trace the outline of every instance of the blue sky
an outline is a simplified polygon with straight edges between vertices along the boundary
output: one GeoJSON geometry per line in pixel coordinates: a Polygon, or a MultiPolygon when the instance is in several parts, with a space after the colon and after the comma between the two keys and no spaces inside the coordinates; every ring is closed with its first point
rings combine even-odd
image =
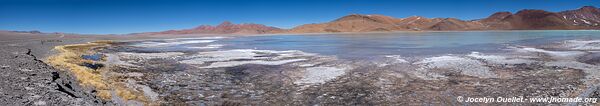
{"type": "Polygon", "coordinates": [[[121,34],[139,32],[157,31],[192,28],[202,24],[215,25],[225,21],[230,21],[234,23],[255,23],[284,28],[291,28],[300,24],[327,22],[349,14],[379,14],[397,17],[406,17],[415,15],[429,17],[449,17],[469,20],[483,18],[499,11],[515,12],[522,9],[541,9],[555,12],[564,10],[573,9],[588,5],[600,7],[600,0],[0,0],[0,30],[37,30],[45,32],[61,32],[91,34],[121,34]]]}

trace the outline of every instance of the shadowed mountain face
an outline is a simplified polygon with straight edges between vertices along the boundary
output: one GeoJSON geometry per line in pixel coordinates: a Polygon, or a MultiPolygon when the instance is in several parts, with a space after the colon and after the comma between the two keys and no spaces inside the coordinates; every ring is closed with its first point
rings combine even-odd
{"type": "Polygon", "coordinates": [[[590,6],[586,6],[576,10],[571,10],[560,12],[558,13],[560,14],[564,17],[561,17],[566,20],[569,24],[577,26],[593,26],[597,27],[600,23],[600,11],[598,8],[590,6]]]}
{"type": "Polygon", "coordinates": [[[505,12],[497,13],[485,19],[482,19],[481,22],[486,25],[487,25],[484,29],[513,30],[521,30],[534,29],[532,30],[541,29],[574,29],[575,27],[569,24],[563,19],[561,14],[557,13],[549,12],[541,10],[522,10],[514,14],[505,12]]]}
{"type": "Polygon", "coordinates": [[[540,10],[522,10],[514,14],[507,12],[501,12],[494,14],[486,19],[482,19],[481,22],[489,26],[485,29],[498,29],[502,30],[509,29],[524,30],[531,29],[535,30],[540,29],[599,29],[598,23],[600,22],[600,10],[597,8],[589,6],[586,6],[576,10],[570,10],[556,13],[540,10]]]}
{"type": "Polygon", "coordinates": [[[267,26],[259,24],[233,24],[229,22],[224,22],[217,26],[202,25],[192,29],[176,30],[171,30],[167,31],[146,33],[147,34],[255,34],[278,33],[319,33],[342,32],[374,32],[397,31],[452,31],[475,30],[564,30],[587,29],[600,29],[600,9],[590,6],[585,6],[575,10],[570,10],[559,12],[550,12],[542,10],[532,10],[528,9],[519,11],[515,14],[508,12],[498,12],[491,15],[489,17],[477,20],[463,20],[452,18],[429,18],[418,16],[413,16],[405,18],[397,18],[381,15],[366,15],[354,14],[342,17],[327,23],[306,24],[290,29],[286,30],[274,27],[267,26]]]}

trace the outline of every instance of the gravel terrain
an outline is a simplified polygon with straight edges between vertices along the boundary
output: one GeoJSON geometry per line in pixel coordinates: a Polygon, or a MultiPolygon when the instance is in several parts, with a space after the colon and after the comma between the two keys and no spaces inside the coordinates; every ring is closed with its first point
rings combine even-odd
{"type": "Polygon", "coordinates": [[[44,58],[52,53],[52,48],[57,45],[61,45],[75,43],[80,43],[92,40],[88,38],[78,37],[69,35],[65,36],[58,34],[36,34],[0,32],[0,57],[2,61],[0,61],[0,71],[3,73],[0,78],[0,99],[0,105],[5,106],[34,105],[50,105],[54,106],[69,105],[111,105],[111,103],[103,101],[93,95],[93,89],[85,88],[81,87],[73,78],[69,73],[65,73],[48,65],[43,62],[44,58]]]}

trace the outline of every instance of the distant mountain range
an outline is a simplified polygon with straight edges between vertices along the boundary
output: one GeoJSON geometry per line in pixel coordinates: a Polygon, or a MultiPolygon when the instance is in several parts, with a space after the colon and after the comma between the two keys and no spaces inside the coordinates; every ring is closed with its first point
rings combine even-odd
{"type": "Polygon", "coordinates": [[[202,25],[195,28],[190,29],[176,30],[171,30],[159,32],[155,32],[145,33],[148,34],[259,34],[272,33],[280,31],[284,31],[282,29],[274,27],[267,26],[259,24],[233,24],[229,22],[224,22],[219,25],[215,26],[206,25],[202,25]]]}
{"type": "Polygon", "coordinates": [[[291,29],[284,29],[258,24],[233,24],[228,21],[216,26],[203,25],[195,28],[189,29],[142,33],[140,34],[231,34],[260,34],[283,33],[323,33],[346,32],[373,32],[396,31],[458,31],[481,30],[576,30],[583,29],[596,30],[600,29],[600,9],[590,6],[585,6],[578,9],[558,12],[550,12],[542,10],[537,10],[527,9],[519,11],[514,14],[510,12],[498,12],[493,14],[486,18],[475,20],[463,20],[452,18],[428,18],[419,16],[415,16],[404,18],[397,18],[381,15],[366,15],[354,14],[342,17],[331,22],[312,24],[307,24],[295,27],[291,29]]]}

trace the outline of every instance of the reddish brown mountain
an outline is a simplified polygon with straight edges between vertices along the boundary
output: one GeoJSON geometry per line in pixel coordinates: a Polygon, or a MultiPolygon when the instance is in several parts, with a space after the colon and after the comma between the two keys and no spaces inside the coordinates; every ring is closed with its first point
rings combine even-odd
{"type": "Polygon", "coordinates": [[[295,33],[318,32],[358,32],[381,31],[388,31],[397,30],[393,23],[400,21],[394,18],[386,16],[378,15],[349,15],[344,17],[343,17],[328,23],[314,24],[308,24],[297,27],[290,30],[288,32],[295,33]]]}
{"type": "Polygon", "coordinates": [[[449,31],[472,30],[563,30],[586,29],[600,29],[600,9],[590,6],[585,6],[575,10],[570,10],[559,12],[550,12],[542,10],[532,10],[528,9],[519,11],[515,14],[508,12],[498,12],[493,14],[486,18],[475,20],[463,20],[452,18],[429,18],[417,16],[413,16],[405,18],[397,18],[381,15],[364,15],[354,14],[342,17],[333,21],[324,23],[310,24],[301,25],[294,28],[285,30],[258,24],[233,24],[228,21],[216,26],[209,26],[205,25],[190,29],[162,31],[164,32],[143,33],[146,34],[255,34],[278,33],[320,33],[343,32],[371,32],[394,31],[449,31]]]}
{"type": "Polygon", "coordinates": [[[525,30],[530,29],[534,30],[545,29],[574,29],[574,27],[566,22],[559,13],[548,12],[541,10],[521,10],[515,14],[505,13],[506,12],[501,13],[497,13],[493,15],[486,19],[481,20],[481,22],[489,26],[483,29],[509,30],[525,30]]]}
{"type": "Polygon", "coordinates": [[[471,30],[483,27],[481,23],[473,21],[465,21],[453,18],[427,18],[418,16],[414,16],[406,18],[395,18],[387,16],[379,15],[363,15],[353,14],[340,18],[328,23],[312,24],[303,25],[289,30],[289,32],[294,33],[303,33],[326,32],[362,32],[385,31],[408,31],[431,30],[471,30]]]}
{"type": "Polygon", "coordinates": [[[498,12],[486,18],[478,20],[470,20],[466,21],[453,18],[428,18],[416,16],[405,18],[396,18],[380,15],[361,15],[355,14],[342,17],[331,22],[315,24],[308,24],[296,27],[287,31],[291,33],[312,33],[335,32],[363,32],[386,31],[417,31],[421,30],[428,31],[442,31],[465,30],[561,30],[584,29],[600,29],[600,11],[597,7],[586,6],[579,9],[560,12],[550,12],[542,10],[522,10],[514,14],[507,12],[498,12]]]}
{"type": "Polygon", "coordinates": [[[267,26],[259,24],[233,24],[229,22],[226,21],[216,26],[204,25],[199,26],[195,28],[190,29],[176,30],[172,30],[160,32],[152,32],[147,34],[262,34],[276,32],[281,32],[282,30],[278,28],[274,27],[267,26]]]}
{"type": "Polygon", "coordinates": [[[558,13],[560,14],[564,17],[561,17],[566,20],[568,23],[569,24],[579,26],[594,26],[596,27],[600,25],[600,9],[590,6],[585,6],[581,8],[576,10],[571,10],[560,12],[558,13]]]}
{"type": "Polygon", "coordinates": [[[508,30],[557,30],[561,29],[565,30],[576,29],[600,29],[600,10],[597,8],[589,6],[586,6],[576,10],[570,10],[556,13],[542,10],[522,10],[514,14],[507,12],[500,12],[493,15],[480,21],[483,23],[489,26],[483,29],[508,30]]]}

